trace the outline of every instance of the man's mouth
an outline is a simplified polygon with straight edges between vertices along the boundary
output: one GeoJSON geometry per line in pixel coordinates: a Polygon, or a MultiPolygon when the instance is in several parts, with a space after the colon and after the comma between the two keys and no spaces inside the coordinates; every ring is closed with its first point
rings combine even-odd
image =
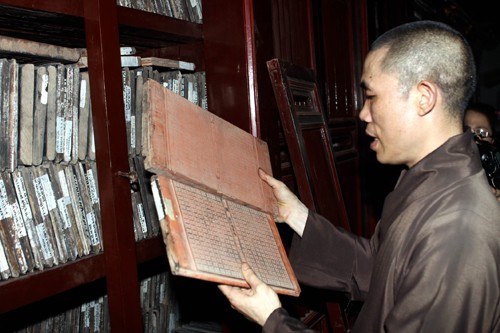
{"type": "Polygon", "coordinates": [[[375,150],[379,143],[379,142],[378,138],[374,137],[373,138],[373,139],[371,143],[370,144],[370,148],[373,150],[375,150]]]}
{"type": "Polygon", "coordinates": [[[379,143],[379,138],[367,131],[365,131],[366,135],[370,137],[373,140],[370,143],[370,148],[373,150],[375,150],[376,147],[379,143]]]}

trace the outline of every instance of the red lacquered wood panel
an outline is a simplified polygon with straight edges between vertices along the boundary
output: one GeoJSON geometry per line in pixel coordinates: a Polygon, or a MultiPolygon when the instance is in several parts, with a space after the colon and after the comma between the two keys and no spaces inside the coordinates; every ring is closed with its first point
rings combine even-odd
{"type": "Polygon", "coordinates": [[[96,156],[100,194],[102,228],[110,321],[114,331],[121,332],[142,332],[142,314],[140,304],[134,236],[129,179],[118,175],[129,171],[124,108],[122,91],[121,78],[121,70],[119,50],[119,37],[116,10],[116,4],[111,1],[87,1],[84,8],[90,76],[94,132],[97,150],[96,156]]]}
{"type": "Polygon", "coordinates": [[[222,0],[211,0],[209,5],[203,7],[203,27],[204,41],[205,63],[211,65],[206,68],[207,87],[209,110],[224,119],[248,132],[252,132],[252,122],[250,114],[249,71],[247,67],[246,32],[244,25],[245,19],[244,2],[252,2],[248,0],[226,1],[222,0]]]}
{"type": "Polygon", "coordinates": [[[83,16],[83,0],[65,0],[51,1],[29,0],[2,0],[1,3],[3,5],[9,5],[15,7],[43,11],[68,15],[75,16],[83,16]]]}

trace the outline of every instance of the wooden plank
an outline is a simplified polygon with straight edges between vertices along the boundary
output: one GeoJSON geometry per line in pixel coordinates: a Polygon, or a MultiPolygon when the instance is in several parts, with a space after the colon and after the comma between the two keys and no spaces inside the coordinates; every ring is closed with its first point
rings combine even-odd
{"type": "Polygon", "coordinates": [[[38,165],[42,164],[45,143],[44,141],[45,137],[46,123],[47,109],[48,95],[47,90],[49,79],[48,80],[47,68],[44,66],[37,66],[35,72],[36,72],[35,81],[35,96],[34,111],[33,134],[32,161],[33,165],[38,165]]]}
{"type": "Polygon", "coordinates": [[[76,62],[80,59],[81,53],[81,49],[77,48],[71,48],[28,40],[0,35],[0,53],[7,53],[14,57],[30,57],[47,59],[56,62],[76,62]]]}
{"type": "Polygon", "coordinates": [[[20,99],[19,122],[19,154],[18,159],[19,163],[26,165],[32,165],[33,128],[34,94],[34,84],[35,80],[34,73],[34,64],[25,64],[20,67],[20,90],[19,95],[20,99]]]}
{"type": "Polygon", "coordinates": [[[7,170],[11,172],[17,167],[18,161],[18,143],[19,133],[18,129],[19,123],[19,105],[18,72],[18,65],[16,59],[11,59],[9,62],[9,75],[8,98],[8,115],[7,132],[8,136],[7,157],[8,161],[7,166],[7,170]]]}
{"type": "Polygon", "coordinates": [[[26,167],[20,169],[18,174],[19,180],[26,191],[27,197],[33,218],[33,234],[39,242],[42,262],[44,267],[51,267],[58,264],[58,251],[53,231],[52,224],[48,215],[48,211],[45,199],[43,195],[43,189],[39,181],[36,180],[37,178],[35,171],[35,167],[26,167]]]}
{"type": "Polygon", "coordinates": [[[21,275],[34,270],[35,264],[29,239],[27,229],[24,222],[20,206],[17,200],[13,182],[11,177],[11,173],[2,173],[4,190],[7,197],[2,199],[2,204],[4,199],[8,200],[6,205],[10,206],[11,215],[13,224],[12,225],[14,232],[12,239],[14,240],[16,255],[19,265],[21,275]]]}
{"type": "Polygon", "coordinates": [[[48,65],[47,68],[48,82],[47,86],[48,90],[47,105],[46,124],[45,143],[45,158],[50,161],[54,161],[56,157],[56,139],[57,133],[56,129],[57,121],[56,109],[57,99],[57,71],[56,66],[48,65]]]}
{"type": "Polygon", "coordinates": [[[141,57],[141,66],[150,66],[168,68],[185,70],[194,71],[195,69],[195,64],[190,62],[183,61],[164,58],[154,57],[141,57]]]}
{"type": "Polygon", "coordinates": [[[280,293],[295,296],[300,295],[300,289],[287,257],[273,218],[277,212],[278,205],[271,188],[258,175],[259,168],[272,174],[267,144],[263,141],[222,119],[164,87],[159,82],[149,79],[144,85],[144,109],[145,119],[143,137],[146,170],[155,173],[151,180],[156,206],[172,273],[209,281],[248,287],[241,273],[241,262],[248,262],[262,279],[280,293]]]}
{"type": "MultiPolygon", "coordinates": [[[[153,192],[157,194],[155,198],[169,264],[173,274],[219,283],[249,288],[241,272],[242,261],[248,263],[259,277],[277,292],[286,295],[299,296],[300,288],[289,262],[274,221],[271,215],[233,201],[215,193],[197,188],[188,182],[183,183],[161,175],[153,175],[152,180],[153,192]]],[[[240,179],[252,189],[256,185],[240,179]]]]}
{"type": "Polygon", "coordinates": [[[224,195],[230,198],[274,214],[277,208],[276,200],[270,187],[261,180],[257,171],[259,167],[270,174],[272,174],[267,144],[263,141],[181,97],[153,80],[148,80],[144,87],[145,106],[142,112],[146,113],[142,139],[145,157],[145,168],[151,172],[175,178],[184,178],[224,195]],[[248,184],[255,186],[252,191],[248,191],[248,184]]]}
{"type": "Polygon", "coordinates": [[[90,119],[90,112],[91,108],[90,103],[90,88],[88,72],[80,72],[80,81],[79,106],[78,137],[78,156],[79,160],[83,160],[87,157],[91,124],[90,119]]]}
{"type": "Polygon", "coordinates": [[[9,144],[8,140],[9,108],[9,102],[8,98],[9,90],[9,61],[6,59],[0,59],[0,171],[6,170],[8,166],[8,154],[9,150],[8,148],[9,144]]]}

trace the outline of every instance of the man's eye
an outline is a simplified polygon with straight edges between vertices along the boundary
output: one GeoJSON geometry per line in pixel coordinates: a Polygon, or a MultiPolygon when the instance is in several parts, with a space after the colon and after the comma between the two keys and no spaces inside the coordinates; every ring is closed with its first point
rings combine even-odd
{"type": "Polygon", "coordinates": [[[376,96],[372,95],[365,95],[365,99],[370,100],[374,98],[376,96]]]}

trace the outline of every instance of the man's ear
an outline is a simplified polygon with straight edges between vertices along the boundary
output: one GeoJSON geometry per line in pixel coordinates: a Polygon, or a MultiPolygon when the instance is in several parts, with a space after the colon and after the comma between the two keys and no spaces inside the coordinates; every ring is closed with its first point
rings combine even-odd
{"type": "Polygon", "coordinates": [[[418,111],[419,116],[424,116],[433,110],[437,102],[438,94],[438,90],[437,86],[433,83],[427,80],[424,80],[419,82],[417,86],[418,98],[417,100],[419,112],[418,111]]]}

